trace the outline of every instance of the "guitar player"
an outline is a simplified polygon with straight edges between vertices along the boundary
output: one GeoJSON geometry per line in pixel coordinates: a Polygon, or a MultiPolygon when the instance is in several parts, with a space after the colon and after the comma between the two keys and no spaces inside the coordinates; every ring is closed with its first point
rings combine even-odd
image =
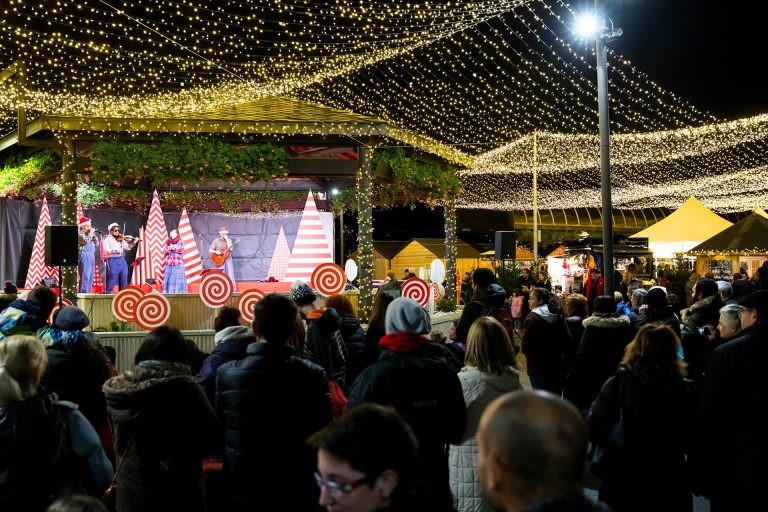
{"type": "Polygon", "coordinates": [[[224,273],[228,275],[234,284],[235,282],[234,268],[232,263],[231,252],[234,245],[233,241],[228,236],[228,229],[223,226],[219,230],[219,238],[215,239],[210,245],[209,252],[212,256],[216,255],[224,257],[224,261],[218,266],[214,261],[214,268],[223,270],[224,273]]]}

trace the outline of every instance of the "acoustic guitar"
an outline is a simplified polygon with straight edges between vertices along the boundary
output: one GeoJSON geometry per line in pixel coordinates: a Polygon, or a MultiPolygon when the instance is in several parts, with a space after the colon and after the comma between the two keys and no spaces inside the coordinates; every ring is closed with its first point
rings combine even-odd
{"type": "Polygon", "coordinates": [[[213,263],[217,266],[222,266],[225,262],[230,256],[233,248],[240,240],[236,240],[228,248],[221,251],[221,254],[211,254],[213,263]]]}

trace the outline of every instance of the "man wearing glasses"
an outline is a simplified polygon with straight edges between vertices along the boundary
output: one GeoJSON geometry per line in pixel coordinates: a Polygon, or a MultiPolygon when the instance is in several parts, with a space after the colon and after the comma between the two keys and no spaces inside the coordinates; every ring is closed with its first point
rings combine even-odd
{"type": "Polygon", "coordinates": [[[700,389],[694,450],[691,460],[694,471],[697,492],[709,497],[712,512],[750,509],[763,498],[765,482],[768,478],[768,466],[764,463],[768,457],[768,405],[768,373],[766,367],[768,357],[768,290],[760,290],[738,299],[741,334],[713,351],[705,361],[700,389]]]}
{"type": "Polygon", "coordinates": [[[417,451],[417,441],[411,428],[393,407],[367,403],[355,407],[314,435],[307,442],[318,449],[315,479],[320,491],[320,505],[330,511],[361,512],[371,512],[379,510],[396,511],[436,511],[453,510],[439,503],[443,501],[429,489],[413,480],[413,473],[417,451]]]}
{"type": "Polygon", "coordinates": [[[128,267],[125,258],[125,253],[133,249],[138,242],[138,239],[133,239],[131,243],[127,242],[121,234],[120,228],[117,223],[113,223],[108,226],[109,235],[105,236],[102,243],[102,247],[106,268],[106,286],[104,292],[106,294],[113,293],[114,287],[118,285],[118,292],[127,286],[127,279],[128,267]]]}

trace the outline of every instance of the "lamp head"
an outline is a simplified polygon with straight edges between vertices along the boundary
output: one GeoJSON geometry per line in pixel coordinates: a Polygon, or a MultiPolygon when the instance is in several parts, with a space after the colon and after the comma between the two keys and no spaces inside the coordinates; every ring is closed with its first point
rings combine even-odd
{"type": "Polygon", "coordinates": [[[586,40],[597,38],[600,34],[601,30],[600,21],[594,13],[584,13],[584,14],[577,16],[575,24],[574,31],[578,37],[586,40]]]}

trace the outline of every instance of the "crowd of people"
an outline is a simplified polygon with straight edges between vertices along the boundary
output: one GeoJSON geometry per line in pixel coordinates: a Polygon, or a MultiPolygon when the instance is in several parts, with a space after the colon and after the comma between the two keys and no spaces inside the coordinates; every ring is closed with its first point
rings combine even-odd
{"type": "Polygon", "coordinates": [[[367,331],[362,328],[346,296],[323,298],[303,282],[294,282],[289,296],[271,293],[256,304],[253,323],[244,326],[236,309],[222,307],[215,320],[214,349],[206,355],[172,326],[150,331],[134,358],[134,366],[118,374],[111,354],[87,328],[89,318],[73,305],[61,309],[49,320],[57,299],[53,291],[41,285],[0,311],[0,510],[117,510],[121,512],[162,510],[421,511],[692,510],[692,494],[708,496],[713,510],[732,510],[758,503],[768,450],[763,433],[768,424],[764,403],[768,382],[761,364],[767,345],[768,290],[700,278],[691,286],[692,305],[678,312],[661,286],[646,290],[630,283],[626,297],[569,295],[562,298],[531,280],[522,330],[512,324],[507,295],[489,269],[477,269],[473,276],[473,293],[447,338],[434,332],[430,316],[420,304],[384,289],[377,294],[367,331]],[[591,476],[599,479],[599,503],[588,500],[582,489],[591,476]]]}

